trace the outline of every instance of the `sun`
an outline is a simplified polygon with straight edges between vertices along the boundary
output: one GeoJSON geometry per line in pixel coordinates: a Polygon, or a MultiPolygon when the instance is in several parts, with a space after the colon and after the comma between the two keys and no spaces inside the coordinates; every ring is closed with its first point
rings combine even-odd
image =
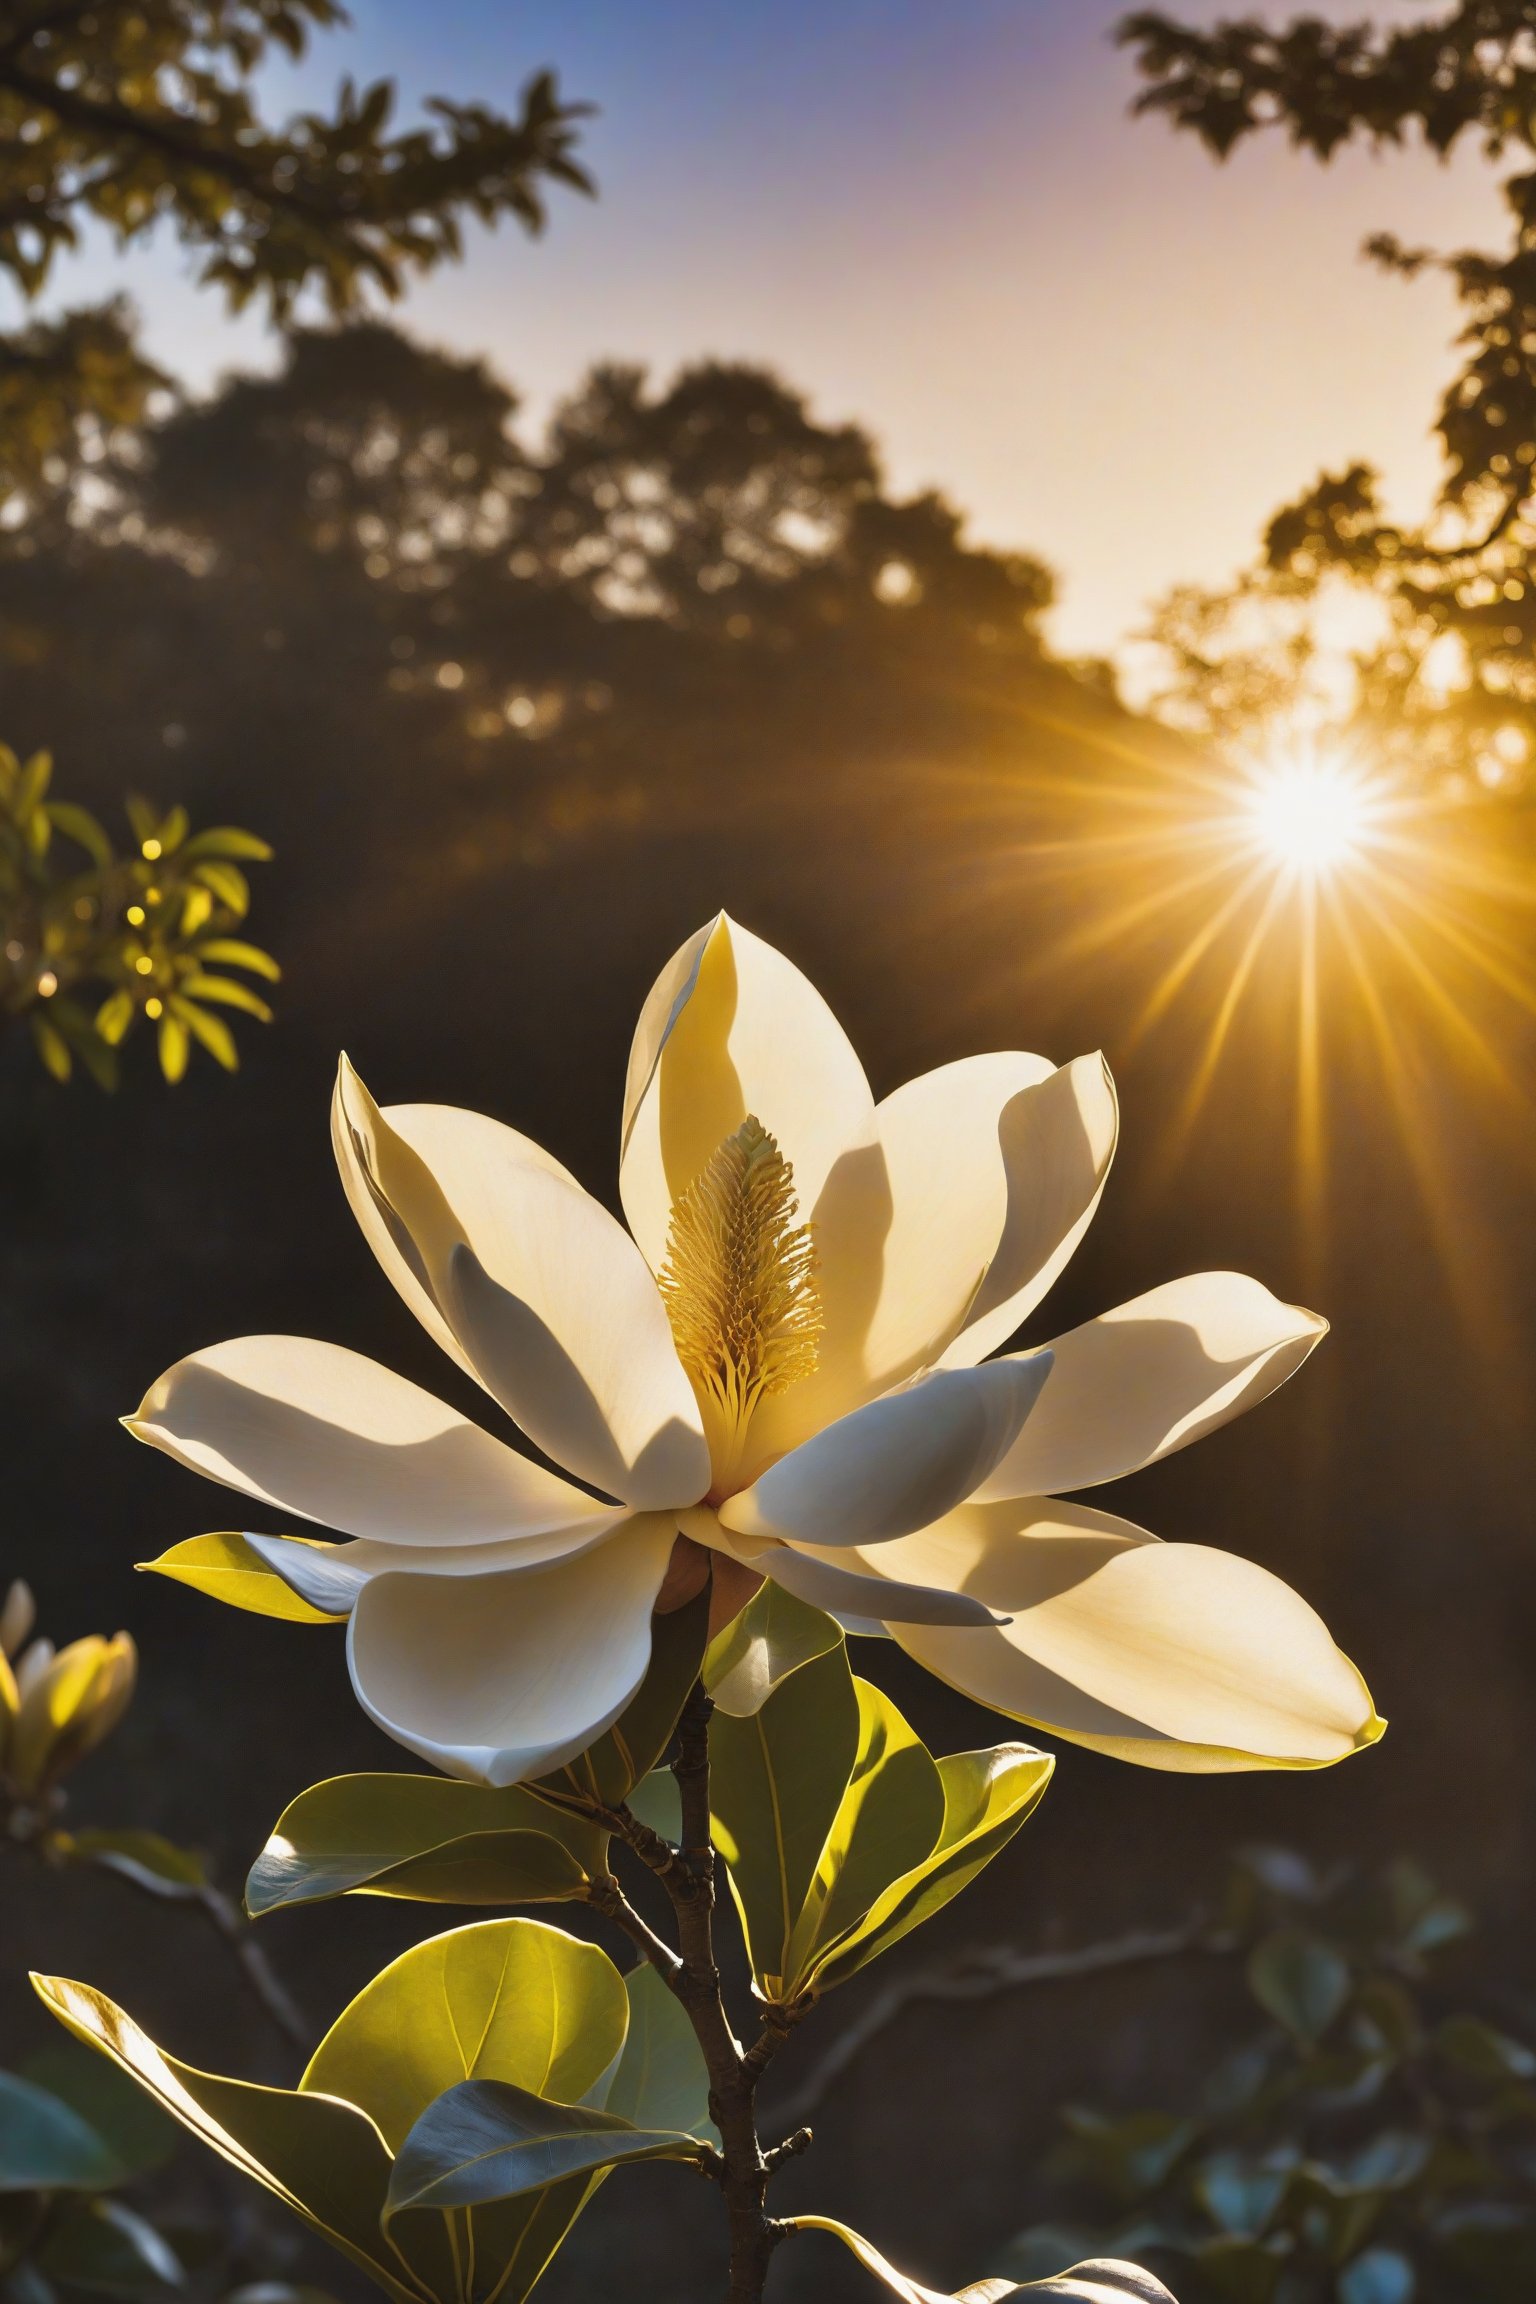
{"type": "Polygon", "coordinates": [[[1366,779],[1335,759],[1315,757],[1287,759],[1259,773],[1243,795],[1242,812],[1252,848],[1279,868],[1306,880],[1328,877],[1366,856],[1380,827],[1381,804],[1366,779]]]}

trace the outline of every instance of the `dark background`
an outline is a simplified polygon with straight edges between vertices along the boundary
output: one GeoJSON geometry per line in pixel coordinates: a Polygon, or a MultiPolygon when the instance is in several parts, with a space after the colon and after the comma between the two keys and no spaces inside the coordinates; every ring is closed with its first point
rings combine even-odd
{"type": "MultiPolygon", "coordinates": [[[[1301,1378],[1253,1416],[1097,1499],[1169,1536],[1221,1544],[1275,1568],[1319,1607],[1393,1724],[1382,1746],[1334,1771],[1202,1779],[1159,1775],[1066,1749],[1042,1812],[961,1903],[834,1999],[783,2059],[784,2094],[869,1993],[970,1943],[1069,1944],[1177,1919],[1214,1890],[1234,1844],[1268,1839],[1332,1860],[1412,1852],[1481,1910],[1489,1973],[1519,1980],[1532,1881],[1532,1236],[1529,1011],[1430,942],[1433,992],[1381,941],[1375,1018],[1332,947],[1322,977],[1324,1160],[1309,1184],[1300,1158],[1295,943],[1281,932],[1262,951],[1205,1096],[1187,1106],[1244,935],[1219,938],[1153,1030],[1135,1024],[1216,899],[1178,896],[1177,825],[1209,813],[1212,764],[1115,705],[1096,674],[1050,662],[1035,636],[1043,572],[962,549],[939,507],[892,505],[858,436],[815,433],[768,381],[719,370],[688,395],[612,396],[529,482],[486,381],[362,331],[301,343],[292,378],[171,421],[124,484],[143,517],[0,562],[0,716],[13,745],[52,744],[63,791],[106,809],[128,785],[273,837],[252,928],[286,963],[277,1025],[245,1032],[238,1078],[200,1063],[174,1093],[153,1078],[147,1046],[116,1099],[46,1081],[21,1034],[0,1046],[0,1435],[7,1516],[0,1574],[25,1574],[55,1639],[127,1625],[142,1647],[142,1691],[125,1727],[77,1783],[80,1819],[146,1825],[208,1850],[234,1887],[288,1797],[319,1776],[402,1761],[352,1703],[338,1636],[228,1613],[132,1565],[233,1516],[226,1501],[116,1429],[160,1370],[194,1346],[255,1329],[315,1333],[372,1353],[492,1422],[496,1415],[415,1329],[354,1231],[330,1162],[325,1105],[342,1045],[382,1101],[445,1100],[484,1109],[540,1138],[611,1204],[622,1066],[639,1000],[675,944],[721,905],[794,956],[837,1007],[880,1095],[917,1071],[987,1047],[1107,1051],[1124,1103],[1123,1143],[1099,1217],[1029,1341],[1185,1271],[1231,1265],[1326,1312],[1334,1331],[1301,1378]],[[661,605],[619,614],[571,564],[572,534],[613,536],[594,473],[660,469],[678,520],[643,572],[661,605]],[[820,506],[831,540],[771,562],[744,552],[727,602],[696,579],[762,489],[777,510],[820,506]],[[504,526],[414,561],[399,542],[456,487],[515,500],[533,573],[515,574],[504,526]],[[474,735],[472,721],[523,688],[539,697],[540,734],[474,735]],[[918,598],[900,607],[875,589],[890,561],[918,572],[918,598]],[[362,452],[383,422],[396,444],[386,489],[362,452]]],[[[783,2179],[784,2204],[846,2215],[916,2273],[986,2269],[987,2245],[1025,2222],[1027,2173],[1063,2097],[1166,2101],[1219,2023],[1227,1982],[1173,1966],[900,2017],[831,2096],[815,2153],[783,2179]]],[[[1,1868],[0,2062],[19,2061],[48,2030],[20,1978],[28,1964],[88,1977],[196,2062],[292,2077],[198,1924],[114,1884],[1,1868]]],[[[685,2171],[617,2176],[549,2277],[550,2304],[612,2285],[659,2303],[717,2251],[685,2171]]],[[[319,2024],[434,1915],[368,1901],[265,1922],[270,1948],[319,2024]]],[[[857,1653],[940,1749],[996,1740],[998,1724],[872,1642],[857,1653]]],[[[859,2277],[810,2247],[782,2260],[782,2294],[841,2296],[859,2277]]],[[[1525,860],[1519,819],[1435,833],[1525,860]]]]}

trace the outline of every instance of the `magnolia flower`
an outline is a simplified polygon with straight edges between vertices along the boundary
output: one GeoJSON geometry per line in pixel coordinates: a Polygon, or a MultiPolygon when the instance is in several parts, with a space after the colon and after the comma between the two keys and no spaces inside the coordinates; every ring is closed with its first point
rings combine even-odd
{"type": "Polygon", "coordinates": [[[539,1146],[500,1123],[453,1107],[376,1105],[344,1058],[333,1103],[334,1147],[352,1211],[394,1286],[437,1341],[566,1479],[371,1361],[327,1343],[269,1335],[220,1344],[178,1363],[152,1387],[128,1429],[191,1468],[352,1539],[338,1547],[258,1534],[248,1540],[311,1606],[349,1618],[348,1665],[362,1706],[391,1737],[450,1773],[503,1785],[563,1765],[615,1720],[645,1675],[653,1610],[700,1582],[706,1553],[741,1597],[766,1576],[860,1631],[886,1631],[943,1678],[1009,1716],[1157,1767],[1319,1766],[1380,1733],[1365,1686],[1311,1609],[1272,1574],[1220,1551],[1160,1541],[1113,1516],[1051,1499],[1151,1463],[1250,1406],[1299,1367],[1325,1325],[1233,1273],[1178,1280],[1039,1349],[992,1358],[1043,1298],[1093,1217],[1116,1141],[1117,1107],[1105,1062],[994,1053],[943,1066],[876,1104],[854,1051],[825,1002],[785,956],[722,916],[682,946],[647,997],[631,1050],[620,1145],[624,1228],[539,1146]]]}
{"type": "Polygon", "coordinates": [[[34,1807],[117,1726],[132,1700],[138,1659],[132,1639],[121,1631],[110,1639],[89,1635],[57,1651],[51,1641],[31,1638],[36,1612],[29,1587],[19,1580],[11,1585],[0,1608],[0,1794],[34,1807]]]}

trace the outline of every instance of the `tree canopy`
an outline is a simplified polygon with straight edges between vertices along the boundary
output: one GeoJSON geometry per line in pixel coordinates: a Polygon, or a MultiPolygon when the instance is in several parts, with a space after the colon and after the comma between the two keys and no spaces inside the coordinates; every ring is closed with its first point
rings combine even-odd
{"type": "Polygon", "coordinates": [[[1322,476],[1273,518],[1264,541],[1264,576],[1286,598],[1339,574],[1372,590],[1388,610],[1388,635],[1362,664],[1362,705],[1380,736],[1471,790],[1530,788],[1525,762],[1536,757],[1536,506],[1530,487],[1536,456],[1536,79],[1536,13],[1526,0],[1464,0],[1422,22],[1338,24],[1303,15],[1278,28],[1250,17],[1193,28],[1160,11],[1135,11],[1118,28],[1147,82],[1135,107],[1196,136],[1221,160],[1252,135],[1276,131],[1324,163],[1351,142],[1398,147],[1416,138],[1443,156],[1467,138],[1508,170],[1503,187],[1513,226],[1506,250],[1447,252],[1405,247],[1385,232],[1366,243],[1370,258],[1409,279],[1431,266],[1450,274],[1463,309],[1462,360],[1436,417],[1446,457],[1442,485],[1430,518],[1418,526],[1390,521],[1382,509],[1378,475],[1365,460],[1322,476]]]}

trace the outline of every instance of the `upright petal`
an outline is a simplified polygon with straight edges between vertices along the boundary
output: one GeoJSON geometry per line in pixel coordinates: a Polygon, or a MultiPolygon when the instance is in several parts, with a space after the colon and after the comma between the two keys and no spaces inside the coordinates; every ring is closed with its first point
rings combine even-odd
{"type": "Polygon", "coordinates": [[[1053,1494],[1100,1484],[1159,1460],[1256,1405],[1297,1370],[1327,1330],[1327,1322],[1307,1310],[1282,1303],[1259,1283],[1235,1272],[1210,1272],[1167,1283],[1055,1340],[1052,1379],[1026,1428],[979,1493],[984,1499],[1053,1494]]]}
{"type": "Polygon", "coordinates": [[[875,1107],[859,1060],[829,1007],[802,973],[779,952],[722,914],[674,954],[646,1000],[634,1038],[626,1087],[621,1159],[621,1196],[630,1228],[654,1271],[665,1259],[671,1205],[750,1112],[773,1135],[792,1167],[802,1213],[811,1214],[839,1163],[873,1143],[875,1107]]]}
{"type": "Polygon", "coordinates": [[[358,1597],[348,1632],[349,1665],[358,1699],[375,1722],[396,1741],[449,1774],[498,1786],[536,1777],[572,1760],[614,1722],[640,1685],[650,1659],[652,1608],[665,1576],[677,1530],[672,1515],[638,1514],[596,1549],[545,1567],[475,1575],[383,1574],[370,1580],[358,1597]]]}
{"type": "Polygon", "coordinates": [[[1035,1355],[968,1370],[940,1372],[858,1410],[810,1438],[718,1509],[722,1525],[741,1534],[815,1546],[876,1545],[927,1526],[973,1493],[1010,1447],[1049,1373],[1049,1355],[1035,1355]]]}
{"type": "Polygon", "coordinates": [[[1125,1521],[1049,1499],[968,1505],[903,1543],[871,1548],[859,1565],[956,1587],[1010,1615],[995,1631],[890,1624],[892,1633],[915,1658],[963,1693],[1009,1716],[1142,1765],[1195,1772],[1327,1765],[1376,1740],[1382,1730],[1364,1683],[1313,1610],[1276,1576],[1235,1556],[1201,1546],[1162,1543],[1125,1521]]]}
{"type": "Polygon", "coordinates": [[[622,1226],[532,1141],[477,1116],[432,1106],[380,1112],[347,1067],[338,1081],[338,1145],[354,1206],[365,1206],[365,1227],[402,1294],[540,1448],[591,1484],[640,1508],[691,1501],[709,1485],[708,1456],[692,1388],[677,1359],[663,1303],[646,1264],[622,1226]]]}
{"type": "Polygon", "coordinates": [[[449,1546],[486,1543],[611,1519],[611,1510],[493,1438],[418,1387],[364,1357],[328,1343],[297,1337],[255,1336],[215,1345],[176,1364],[151,1387],[127,1429],[190,1468],[286,1512],[377,1542],[449,1546]]]}
{"type": "Polygon", "coordinates": [[[973,1366],[1008,1340],[1055,1283],[1090,1223],[1103,1190],[1118,1138],[1118,1108],[1112,1078],[1101,1054],[1076,1059],[1010,1099],[999,1117],[999,1141],[1007,1183],[1006,1212],[998,1245],[958,1334],[939,1357],[941,1367],[973,1366]]]}

